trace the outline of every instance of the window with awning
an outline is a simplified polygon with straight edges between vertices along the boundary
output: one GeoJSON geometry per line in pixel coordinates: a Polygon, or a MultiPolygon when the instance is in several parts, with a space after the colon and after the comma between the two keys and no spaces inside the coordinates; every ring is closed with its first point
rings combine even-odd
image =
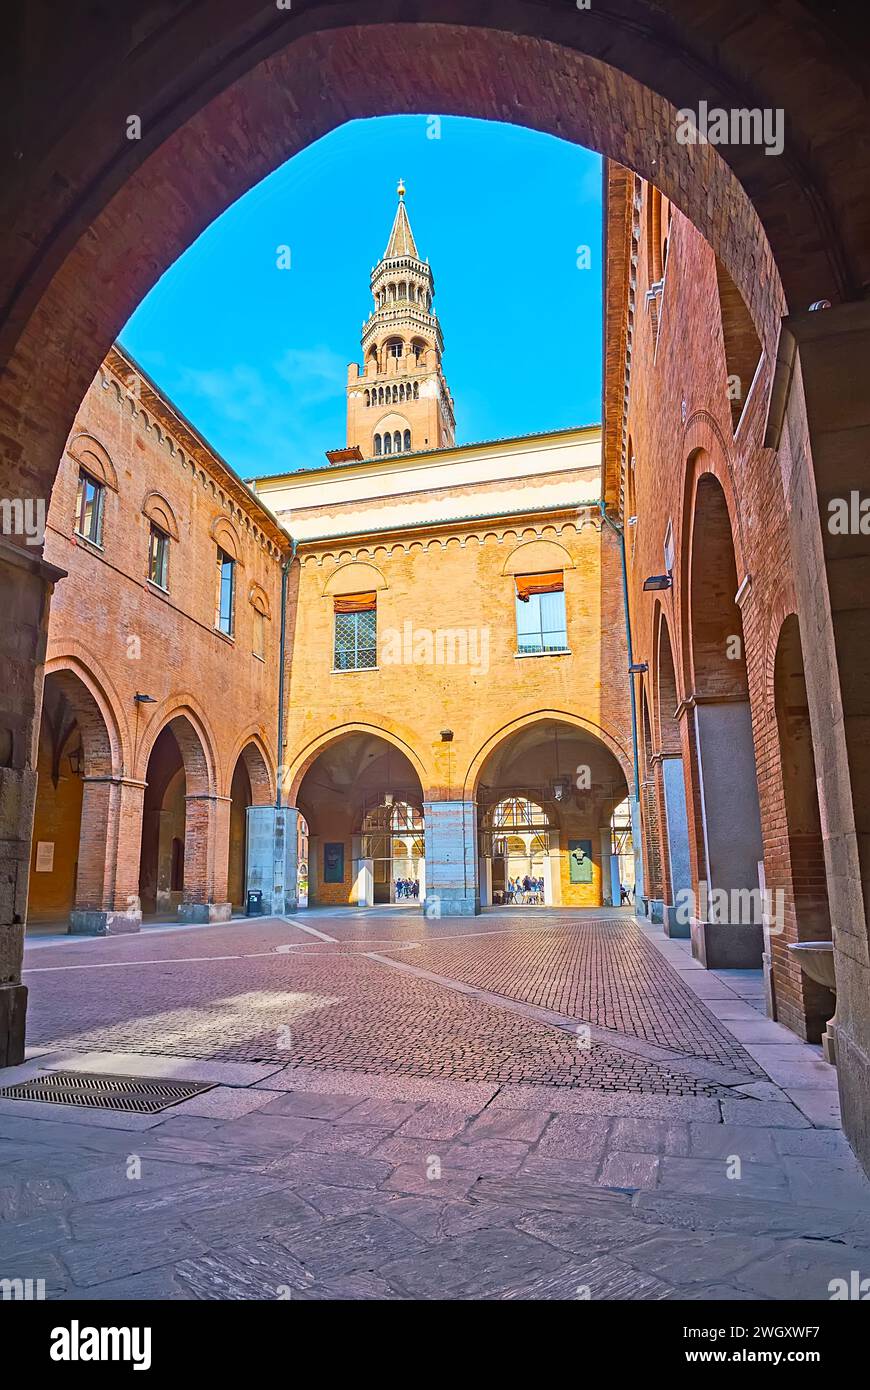
{"type": "Polygon", "coordinates": [[[568,650],[563,571],[550,571],[540,573],[515,576],[516,594],[517,655],[528,655],[563,652],[568,650]]]}
{"type": "Polygon", "coordinates": [[[342,595],[334,597],[334,613],[352,613],[373,612],[376,608],[376,591],[342,595]]]}
{"type": "Polygon", "coordinates": [[[564,582],[562,570],[537,574],[523,575],[516,575],[517,598],[522,602],[528,602],[530,598],[536,595],[559,593],[563,592],[564,582]]]}
{"type": "Polygon", "coordinates": [[[334,670],[339,671],[372,669],[377,666],[377,630],[376,591],[369,591],[361,593],[334,596],[334,670]]]}

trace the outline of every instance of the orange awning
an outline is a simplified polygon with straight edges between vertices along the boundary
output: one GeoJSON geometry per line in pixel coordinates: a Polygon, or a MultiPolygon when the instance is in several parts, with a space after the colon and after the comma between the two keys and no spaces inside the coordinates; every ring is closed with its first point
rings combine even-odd
{"type": "Polygon", "coordinates": [[[517,598],[526,603],[532,595],[536,595],[559,592],[563,592],[563,575],[561,571],[530,575],[516,576],[517,598]]]}
{"type": "Polygon", "coordinates": [[[334,597],[334,613],[350,613],[374,611],[376,607],[376,591],[362,593],[350,594],[334,597]]]}

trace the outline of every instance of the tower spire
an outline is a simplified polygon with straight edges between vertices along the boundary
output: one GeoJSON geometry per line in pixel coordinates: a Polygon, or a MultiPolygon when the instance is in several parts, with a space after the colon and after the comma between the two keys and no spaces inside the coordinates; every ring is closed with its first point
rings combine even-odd
{"type": "Polygon", "coordinates": [[[362,342],[363,366],[351,365],[348,382],[348,447],[358,449],[364,458],[441,448],[454,444],[455,430],[453,403],[442,368],[443,339],[440,324],[432,306],[436,286],[430,264],[420,258],[407,213],[405,179],[399,178],[396,188],[398,203],[384,255],[372,271],[370,286],[374,302],[373,312],[363,325],[362,342]]]}
{"type": "Polygon", "coordinates": [[[409,256],[419,259],[416,245],[411,228],[404,200],[406,189],[404,180],[400,178],[397,187],[399,201],[389,239],[384,254],[384,260],[401,256],[409,256]]]}

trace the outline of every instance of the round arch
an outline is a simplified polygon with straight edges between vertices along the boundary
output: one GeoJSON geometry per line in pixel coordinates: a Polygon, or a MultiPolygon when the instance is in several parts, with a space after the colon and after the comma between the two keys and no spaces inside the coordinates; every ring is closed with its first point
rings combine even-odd
{"type": "Polygon", "coordinates": [[[425,796],[429,780],[427,771],[421,759],[410,743],[398,734],[374,724],[355,721],[328,730],[312,739],[287,765],[283,779],[284,791],[288,804],[294,805],[302,780],[308,770],[324,750],[351,734],[360,733],[379,738],[404,754],[416,772],[425,796]]]}
{"type": "Polygon", "coordinates": [[[491,754],[503,743],[522,730],[535,724],[553,721],[570,725],[590,735],[603,744],[619,763],[629,786],[633,775],[630,753],[611,733],[582,716],[562,710],[544,709],[521,716],[503,725],[488,738],[471,760],[463,780],[463,798],[469,800],[475,799],[483,767],[491,754]]]}
{"type": "Polygon", "coordinates": [[[721,487],[725,499],[738,578],[746,574],[742,528],[727,444],[720,432],[717,422],[705,412],[699,412],[688,422],[686,435],[687,451],[683,477],[681,511],[675,531],[680,537],[680,565],[673,605],[678,631],[674,651],[676,663],[679,648],[685,692],[689,694],[689,681],[695,682],[691,650],[691,557],[699,487],[705,477],[712,476],[721,487]]]}
{"type": "Polygon", "coordinates": [[[653,619],[653,657],[650,683],[653,703],[653,713],[656,747],[663,752],[680,753],[679,733],[675,714],[680,698],[680,684],[676,662],[676,653],[671,628],[672,624],[662,604],[657,603],[653,619]]]}
{"type": "Polygon", "coordinates": [[[168,698],[155,713],[142,737],[137,756],[137,775],[145,779],[150,755],[156,741],[164,728],[170,727],[179,744],[188,785],[188,794],[216,794],[221,778],[215,750],[216,744],[206,716],[191,696],[168,698]]]}
{"type": "Polygon", "coordinates": [[[227,761],[223,793],[229,796],[236,765],[242,757],[250,780],[254,804],[269,804],[274,801],[276,784],[274,759],[258,726],[250,729],[239,736],[227,761]]]}
{"type": "MultiPolygon", "coordinates": [[[[439,111],[495,120],[514,110],[525,124],[595,149],[653,182],[705,235],[740,292],[763,338],[772,294],[783,284],[788,307],[800,310],[823,294],[834,301],[857,298],[870,277],[870,195],[843,183],[833,141],[818,139],[819,103],[796,95],[788,59],[803,37],[799,17],[778,15],[779,42],[750,26],[737,44],[717,10],[700,20],[689,0],[630,0],[624,14],[577,13],[559,0],[506,0],[496,27],[488,11],[478,23],[464,0],[446,0],[436,25],[420,22],[412,0],[398,0],[386,22],[377,0],[320,7],[315,15],[268,12],[251,0],[209,17],[208,44],[203,41],[201,13],[193,10],[153,29],[148,44],[113,46],[103,17],[105,65],[80,64],[91,100],[74,101],[75,82],[56,119],[29,122],[35,147],[12,170],[9,275],[0,357],[7,364],[0,403],[12,419],[34,422],[23,445],[35,486],[48,489],[80,399],[124,322],[162,273],[225,207],[315,138],[354,116],[439,111]],[[675,137],[680,110],[698,109],[701,99],[735,109],[746,106],[746,71],[752,71],[757,106],[790,111],[779,158],[761,160],[752,144],[685,143],[675,137]],[[31,363],[55,389],[44,394],[44,413],[33,421],[31,363]],[[124,128],[132,108],[141,115],[141,138],[119,143],[110,133],[124,128]],[[390,82],[384,82],[383,53],[391,55],[390,82]],[[585,94],[568,104],[565,92],[585,94]]],[[[850,128],[858,145],[870,124],[870,101],[846,68],[835,24],[829,33],[814,24],[813,71],[843,96],[836,111],[841,138],[850,128]]],[[[57,42],[68,72],[68,30],[59,25],[45,42],[57,42]]]]}
{"type": "Polygon", "coordinates": [[[44,669],[45,679],[52,677],[72,708],[81,729],[84,752],[94,774],[117,777],[123,775],[127,762],[121,721],[116,710],[117,699],[108,694],[101,679],[79,658],[70,654],[56,654],[47,661],[44,669]]]}

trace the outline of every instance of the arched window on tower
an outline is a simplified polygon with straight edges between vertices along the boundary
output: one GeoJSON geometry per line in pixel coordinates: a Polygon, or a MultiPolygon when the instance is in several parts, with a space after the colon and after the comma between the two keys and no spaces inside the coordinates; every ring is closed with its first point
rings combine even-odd
{"type": "Polygon", "coordinates": [[[415,381],[413,388],[413,393],[414,399],[419,399],[419,383],[415,381]]]}
{"type": "Polygon", "coordinates": [[[407,428],[404,432],[403,443],[403,447],[405,451],[410,451],[411,447],[411,432],[407,428]]]}
{"type": "Polygon", "coordinates": [[[390,432],[385,432],[383,438],[383,450],[384,454],[390,454],[392,451],[392,444],[390,432]]]}
{"type": "Polygon", "coordinates": [[[365,404],[367,408],[371,405],[370,393],[367,389],[365,392],[365,404]]]}
{"type": "Polygon", "coordinates": [[[402,445],[401,432],[396,430],[393,437],[393,446],[395,452],[401,452],[402,445]]]}
{"type": "Polygon", "coordinates": [[[403,340],[400,338],[392,338],[387,341],[386,346],[386,352],[388,357],[400,359],[403,355],[403,340]]]}
{"type": "Polygon", "coordinates": [[[380,456],[382,451],[382,441],[380,433],[376,433],[374,436],[374,456],[380,456]]]}

